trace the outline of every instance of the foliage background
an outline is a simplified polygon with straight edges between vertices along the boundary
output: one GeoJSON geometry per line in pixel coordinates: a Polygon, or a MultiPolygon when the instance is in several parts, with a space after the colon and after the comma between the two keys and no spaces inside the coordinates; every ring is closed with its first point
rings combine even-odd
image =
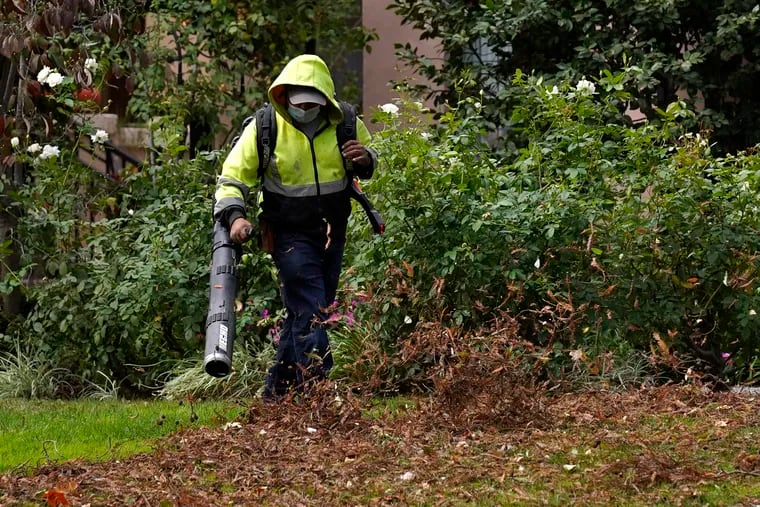
{"type": "MultiPolygon", "coordinates": [[[[627,69],[617,85],[632,95],[631,108],[638,109],[651,121],[658,120],[658,110],[663,110],[679,96],[690,102],[702,129],[711,131],[717,153],[731,153],[754,145],[760,140],[759,105],[755,84],[760,76],[760,54],[757,31],[760,8],[754,0],[653,2],[544,0],[539,2],[517,2],[501,0],[443,2],[411,0],[394,0],[391,7],[407,23],[420,30],[422,38],[438,40],[446,58],[440,61],[427,57],[410,44],[399,46],[399,55],[435,83],[434,93],[440,102],[452,98],[451,85],[465,72],[478,84],[468,90],[468,95],[476,94],[480,83],[484,83],[485,124],[510,129],[510,110],[520,102],[509,82],[517,69],[555,79],[577,80],[583,77],[595,78],[607,71],[615,73],[627,69]]],[[[510,135],[504,141],[513,142],[510,135]]]]}
{"type": "MultiPolygon", "coordinates": [[[[17,343],[32,347],[31,356],[42,355],[51,366],[80,375],[82,384],[104,378],[114,379],[128,391],[143,391],[187,355],[197,355],[205,318],[210,197],[224,147],[216,140],[261,104],[268,81],[290,57],[316,48],[334,68],[341,68],[373,36],[360,27],[357,2],[300,1],[285,5],[279,2],[90,2],[86,0],[63,0],[59,2],[9,2],[3,5],[0,34],[3,75],[2,134],[2,240],[3,348],[11,358],[21,359],[17,343]],[[122,172],[114,181],[103,177],[79,162],[81,140],[95,131],[86,119],[98,111],[117,113],[126,121],[151,121],[152,138],[160,140],[143,170],[122,172]],[[37,142],[59,150],[55,157],[42,161],[26,150],[37,142]],[[51,87],[37,78],[45,65],[64,76],[63,84],[51,87]],[[81,92],[91,86],[103,90],[95,100],[82,99],[81,92]],[[84,65],[87,58],[96,59],[99,68],[91,70],[84,65]],[[293,15],[302,23],[290,27],[293,15]]],[[[266,300],[273,298],[271,270],[263,270],[259,287],[266,300]]],[[[346,81],[341,88],[356,100],[358,90],[346,81]]]]}
{"type": "MultiPolygon", "coordinates": [[[[630,128],[613,121],[629,94],[615,88],[621,76],[612,74],[597,81],[593,93],[576,82],[548,86],[542,79],[517,72],[509,86],[522,100],[510,119],[526,146],[500,159],[489,150],[480,112],[486,112],[480,97],[461,96],[457,102],[466,114],[450,109],[435,126],[418,118],[419,103],[410,103],[406,116],[385,115],[386,127],[378,136],[377,147],[384,155],[384,170],[368,187],[387,215],[389,232],[383,237],[355,237],[351,263],[373,296],[367,315],[370,337],[381,340],[388,355],[405,348],[409,337],[434,322],[458,337],[465,329],[488,334],[507,318],[517,322],[519,338],[539,347],[550,376],[579,367],[596,374],[625,366],[633,350],[650,352],[650,367],[682,380],[690,368],[719,378],[754,379],[756,364],[758,214],[756,201],[759,165],[756,150],[724,157],[714,156],[708,138],[688,131],[696,116],[683,101],[670,104],[657,121],[630,128]],[[607,353],[617,360],[602,364],[607,353]]],[[[368,359],[393,378],[407,358],[397,354],[393,360],[368,359]]],[[[420,360],[436,363],[444,358],[422,354],[420,360]]]]}
{"type": "MultiPolygon", "coordinates": [[[[431,387],[432,365],[455,364],[495,342],[523,358],[536,376],[557,380],[577,372],[605,376],[646,355],[646,368],[680,380],[698,374],[729,381],[757,379],[758,154],[754,148],[725,154],[727,146],[704,130],[706,114],[662,87],[668,72],[643,80],[641,69],[661,69],[635,41],[594,67],[554,62],[554,70],[489,69],[465,66],[459,56],[475,36],[499,37],[502,17],[493,1],[476,8],[466,2],[453,4],[446,22],[463,22],[464,8],[493,18],[452,31],[436,16],[429,34],[443,37],[453,58],[432,76],[446,88],[446,102],[429,112],[410,88],[398,88],[410,96],[366,118],[379,124],[375,142],[383,166],[367,189],[389,224],[385,236],[371,236],[360,210],[354,216],[343,284],[335,314],[336,376],[355,381],[379,378],[378,391],[431,387]],[[623,112],[642,101],[651,105],[651,120],[632,127],[623,112]],[[494,145],[494,131],[510,141],[494,145]]],[[[143,394],[170,377],[183,377],[176,369],[188,357],[199,361],[206,310],[211,191],[225,149],[205,149],[200,137],[185,136],[194,120],[243,102],[253,109],[261,97],[253,83],[270,75],[289,54],[269,54],[281,35],[296,37],[281,47],[300,52],[314,38],[314,31],[272,32],[288,14],[283,6],[262,17],[254,7],[212,2],[157,2],[152,6],[161,15],[156,34],[140,23],[132,33],[113,11],[90,13],[90,40],[102,37],[99,71],[89,78],[111,82],[117,64],[125,87],[134,75],[132,111],[136,118],[162,117],[153,126],[164,142],[144,168],[109,181],[78,161],[79,140],[91,127],[73,122],[79,81],[72,75],[84,54],[68,49],[85,43],[62,23],[49,33],[34,33],[60,45],[61,61],[26,47],[10,52],[12,60],[27,63],[17,100],[29,102],[4,130],[4,214],[14,220],[11,239],[2,243],[3,253],[17,253],[18,265],[6,265],[1,292],[23,291],[28,305],[20,319],[5,321],[0,340],[9,365],[21,342],[46,362],[45,372],[59,368],[78,376],[71,394],[104,377],[128,393],[143,394]],[[156,35],[170,31],[189,60],[209,55],[209,67],[188,73],[164,73],[168,53],[156,53],[156,35]],[[34,59],[66,72],[65,84],[35,96],[34,59]],[[59,156],[41,161],[24,151],[34,141],[61,145],[59,156]],[[261,61],[250,83],[240,78],[249,61],[261,61]],[[181,94],[163,94],[183,75],[181,94]],[[217,41],[208,36],[214,26],[226,34],[217,41]],[[135,58],[118,53],[127,42],[135,58]],[[10,136],[21,137],[22,145],[11,147],[10,136]],[[25,170],[22,182],[14,179],[20,166],[25,170]]],[[[281,316],[271,259],[250,245],[243,256],[238,335],[251,360],[240,368],[261,373],[281,316]]],[[[545,27],[538,12],[510,17],[512,48],[516,65],[522,26],[545,27]]],[[[295,2],[315,23],[328,12],[320,2],[295,2]]],[[[319,38],[338,33],[348,11],[325,20],[319,38]]],[[[50,6],[29,3],[39,9],[26,15],[44,20],[50,6]]],[[[219,119],[198,128],[207,134],[223,124],[219,119]]],[[[740,26],[751,26],[756,12],[749,10],[740,26]]],[[[212,392],[241,392],[216,384],[212,392]]],[[[576,16],[570,24],[597,23],[576,16]]],[[[414,15],[426,12],[419,1],[414,15]]],[[[351,40],[364,44],[367,34],[351,40]]]]}

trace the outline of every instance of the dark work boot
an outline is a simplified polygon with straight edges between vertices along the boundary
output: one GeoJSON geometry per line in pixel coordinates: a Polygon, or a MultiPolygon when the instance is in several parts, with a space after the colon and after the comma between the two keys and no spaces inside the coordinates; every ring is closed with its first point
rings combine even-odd
{"type": "Polygon", "coordinates": [[[296,381],[296,371],[295,366],[279,363],[272,366],[269,370],[266,381],[264,390],[262,394],[262,400],[266,403],[278,403],[283,401],[296,381]]]}

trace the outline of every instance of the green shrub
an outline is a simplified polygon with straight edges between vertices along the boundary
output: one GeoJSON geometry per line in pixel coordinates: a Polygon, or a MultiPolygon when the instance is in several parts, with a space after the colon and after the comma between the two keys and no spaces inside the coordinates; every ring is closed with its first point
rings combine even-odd
{"type": "MultiPolygon", "coordinates": [[[[485,332],[505,319],[513,319],[524,350],[557,373],[579,366],[567,353],[582,351],[592,358],[620,350],[637,359],[637,351],[653,354],[673,366],[689,356],[695,369],[739,380],[756,376],[757,278],[759,169],[757,151],[718,159],[710,154],[709,137],[684,134],[694,115],[680,103],[672,104],[657,121],[631,127],[622,115],[628,97],[615,89],[615,75],[593,82],[548,84],[518,73],[512,83],[524,99],[512,116],[511,133],[523,148],[497,152],[489,147],[477,97],[462,99],[460,110],[448,110],[436,117],[413,101],[399,101],[400,115],[387,108],[374,116],[385,125],[374,142],[382,157],[380,170],[365,188],[388,222],[385,236],[372,235],[359,209],[352,218],[339,310],[359,324],[336,329],[337,376],[375,381],[379,372],[397,379],[425,378],[417,373],[442,357],[417,351],[418,364],[404,360],[401,342],[431,323],[450,334],[485,332]]],[[[54,364],[92,381],[102,375],[136,388],[163,380],[178,362],[192,357],[191,368],[199,368],[207,303],[213,174],[222,154],[214,152],[191,161],[182,160],[178,136],[164,135],[168,141],[160,163],[113,185],[62,155],[58,163],[35,166],[34,179],[20,199],[29,212],[20,218],[19,237],[25,246],[24,273],[36,271],[27,293],[33,306],[21,334],[54,364]]],[[[250,245],[244,247],[240,276],[238,342],[263,351],[281,316],[275,269],[269,257],[250,245]]],[[[252,385],[263,378],[264,360],[251,363],[252,385]]]]}
{"type": "MultiPolygon", "coordinates": [[[[182,358],[187,351],[196,349],[205,315],[208,260],[210,228],[209,222],[208,169],[197,162],[168,164],[154,167],[127,177],[122,188],[114,191],[110,217],[91,222],[84,220],[60,207],[55,214],[46,214],[33,221],[25,221],[22,231],[39,250],[47,249],[55,252],[45,266],[44,277],[29,288],[28,295],[35,305],[25,323],[28,336],[61,365],[90,378],[99,370],[121,379],[137,371],[127,364],[151,364],[162,360],[182,358]],[[58,238],[56,244],[45,240],[46,235],[58,238]]],[[[79,169],[84,177],[87,169],[79,169]]]]}
{"type": "Polygon", "coordinates": [[[563,350],[582,348],[594,355],[617,349],[620,339],[643,352],[653,345],[658,354],[688,356],[700,370],[723,376],[747,369],[755,360],[758,293],[756,255],[760,248],[758,207],[755,203],[760,166],[757,151],[720,159],[710,155],[709,137],[684,134],[694,115],[681,103],[673,103],[658,121],[632,126],[621,115],[628,97],[615,89],[615,76],[608,75],[594,83],[559,83],[555,86],[518,73],[513,82],[525,98],[512,117],[512,135],[522,138],[525,147],[499,155],[486,146],[487,134],[479,129],[477,98],[460,101],[468,112],[446,111],[435,126],[420,119],[414,103],[403,104],[400,116],[380,111],[376,118],[387,126],[376,137],[383,164],[375,181],[365,186],[387,218],[388,231],[382,238],[356,233],[349,263],[355,265],[356,284],[374,296],[363,318],[372,320],[376,334],[388,351],[396,350],[396,343],[427,320],[464,330],[486,326],[505,311],[519,320],[521,337],[550,350],[560,343],[563,350]]]}
{"type": "MultiPolygon", "coordinates": [[[[35,277],[25,290],[32,307],[20,330],[25,340],[54,364],[80,377],[81,390],[104,375],[115,380],[125,393],[154,386],[181,361],[190,357],[201,363],[208,303],[208,284],[212,226],[211,206],[217,163],[222,154],[215,151],[190,161],[178,157],[183,149],[178,137],[164,130],[167,142],[158,164],[126,175],[122,181],[109,183],[93,171],[65,157],[34,166],[33,180],[21,198],[29,213],[20,219],[19,237],[27,249],[25,271],[35,270],[35,277]]],[[[266,334],[269,321],[261,323],[256,313],[267,307],[276,313],[272,300],[277,297],[276,278],[270,258],[246,245],[241,267],[240,300],[246,304],[238,322],[240,340],[266,334]]]]}

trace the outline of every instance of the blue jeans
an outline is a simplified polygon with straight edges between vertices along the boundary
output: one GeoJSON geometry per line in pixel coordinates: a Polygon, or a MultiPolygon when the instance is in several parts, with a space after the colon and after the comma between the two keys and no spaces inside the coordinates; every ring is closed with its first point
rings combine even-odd
{"type": "Polygon", "coordinates": [[[275,363],[269,370],[263,396],[267,399],[276,399],[286,394],[292,388],[301,391],[309,380],[325,378],[334,364],[326,330],[322,324],[328,317],[327,308],[335,301],[345,244],[345,231],[333,236],[325,249],[328,239],[326,234],[320,234],[286,231],[275,231],[273,258],[279,273],[281,296],[287,315],[281,331],[275,363]]]}

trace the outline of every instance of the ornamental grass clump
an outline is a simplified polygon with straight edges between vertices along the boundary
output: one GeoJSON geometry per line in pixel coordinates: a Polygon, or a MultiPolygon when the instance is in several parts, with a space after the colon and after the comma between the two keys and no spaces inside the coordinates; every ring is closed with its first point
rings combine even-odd
{"type": "Polygon", "coordinates": [[[70,373],[65,369],[53,367],[42,355],[32,350],[28,347],[23,348],[17,340],[14,345],[15,351],[0,354],[0,398],[18,398],[29,399],[54,398],[62,394],[67,394],[69,385],[67,379],[70,373]]]}

